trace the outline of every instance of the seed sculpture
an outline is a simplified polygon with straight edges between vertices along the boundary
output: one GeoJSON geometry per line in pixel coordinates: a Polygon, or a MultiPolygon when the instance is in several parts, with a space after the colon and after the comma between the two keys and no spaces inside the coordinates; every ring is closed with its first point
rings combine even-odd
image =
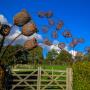
{"type": "Polygon", "coordinates": [[[14,18],[14,25],[20,26],[20,27],[24,25],[31,20],[31,18],[29,14],[26,10],[22,10],[22,11],[15,15],[14,18]]]}
{"type": "Polygon", "coordinates": [[[49,11],[45,13],[46,18],[51,18],[53,16],[53,12],[51,11],[49,11]]]}
{"type": "Polygon", "coordinates": [[[80,43],[84,43],[84,39],[83,38],[79,38],[78,41],[80,43]]]}
{"type": "Polygon", "coordinates": [[[36,32],[37,32],[37,30],[36,26],[33,22],[29,22],[23,26],[22,29],[22,34],[26,36],[30,36],[36,32]]]}
{"type": "MultiPolygon", "coordinates": [[[[27,23],[24,19],[27,19],[23,16],[22,18],[25,18],[22,20],[20,19],[18,19],[22,21],[18,21],[19,23],[15,25],[20,26],[22,26],[22,30],[20,34],[16,37],[8,44],[1,57],[3,57],[3,56],[7,49],[16,39],[22,35],[29,36],[30,36],[36,32],[37,32],[37,30],[36,25],[31,21],[32,22],[28,22],[31,20],[28,14],[27,13],[24,13],[28,15],[26,15],[28,19],[27,21],[27,23]],[[24,22],[24,23],[23,24],[23,22],[24,22]]],[[[21,13],[25,11],[26,12],[25,9],[24,11],[20,12],[19,15],[21,15],[23,14],[21,13]]],[[[18,15],[18,13],[15,17],[18,17],[19,18],[18,15]]]]}
{"type": "Polygon", "coordinates": [[[40,11],[38,13],[38,17],[43,18],[51,18],[53,15],[52,11],[46,11],[48,12],[40,11]]]}
{"type": "Polygon", "coordinates": [[[58,44],[58,46],[61,50],[65,48],[65,43],[62,42],[58,44]]]}
{"type": "Polygon", "coordinates": [[[9,25],[5,24],[0,24],[0,34],[2,37],[2,39],[0,45],[0,52],[1,52],[4,42],[6,36],[10,33],[11,27],[9,25]]]}
{"type": "Polygon", "coordinates": [[[42,32],[47,33],[49,28],[48,26],[44,25],[42,28],[42,32]]]}
{"type": "Polygon", "coordinates": [[[90,46],[89,46],[84,49],[89,53],[90,53],[90,46]]]}
{"type": "Polygon", "coordinates": [[[7,36],[10,32],[11,27],[9,25],[5,24],[1,24],[0,27],[0,34],[3,36],[7,36]]]}
{"type": "Polygon", "coordinates": [[[45,16],[45,12],[39,11],[38,14],[39,19],[40,18],[44,18],[45,16]]]}
{"type": "Polygon", "coordinates": [[[49,18],[48,21],[49,25],[53,26],[55,23],[53,19],[49,18]]]}
{"type": "Polygon", "coordinates": [[[56,31],[57,30],[63,29],[62,28],[64,24],[63,21],[59,21],[56,27],[56,31]]]}
{"type": "MultiPolygon", "coordinates": [[[[0,90],[7,90],[5,89],[4,89],[3,85],[5,85],[3,81],[6,81],[4,80],[5,76],[5,71],[4,73],[5,70],[2,66],[1,61],[3,57],[4,56],[6,51],[8,51],[9,46],[11,46],[11,45],[20,35],[29,36],[33,35],[36,31],[37,34],[37,28],[35,24],[33,24],[35,23],[31,21],[31,17],[30,16],[26,10],[22,10],[22,11],[15,15],[13,20],[14,24],[15,25],[21,27],[22,27],[21,33],[16,37],[7,45],[0,58],[0,90]]],[[[0,23],[0,33],[3,37],[4,39],[2,39],[2,41],[3,43],[6,36],[8,36],[9,32],[10,34],[11,27],[9,25],[3,24],[0,23]]],[[[36,40],[37,39],[33,38],[32,39],[25,42],[24,47],[25,49],[29,49],[30,50],[34,48],[38,45],[36,40]]],[[[12,56],[14,53],[14,55],[19,51],[23,49],[22,47],[21,49],[14,52],[13,52],[12,56]]],[[[2,46],[3,48],[3,44],[1,42],[0,48],[1,49],[2,46]]],[[[1,54],[1,50],[0,50],[0,54],[1,54]]]]}
{"type": "Polygon", "coordinates": [[[71,34],[70,31],[66,30],[65,30],[62,34],[65,38],[69,38],[73,36],[71,34]]]}
{"type": "Polygon", "coordinates": [[[34,38],[31,39],[26,41],[24,45],[24,48],[30,50],[34,48],[38,45],[37,40],[34,38]]]}
{"type": "Polygon", "coordinates": [[[78,39],[76,39],[74,38],[70,44],[70,47],[74,48],[78,43],[78,39]]]}
{"type": "Polygon", "coordinates": [[[48,39],[45,39],[43,43],[49,46],[53,45],[52,44],[48,39]]]}
{"type": "Polygon", "coordinates": [[[52,37],[55,38],[59,37],[58,36],[57,31],[53,31],[52,33],[52,37]]]}

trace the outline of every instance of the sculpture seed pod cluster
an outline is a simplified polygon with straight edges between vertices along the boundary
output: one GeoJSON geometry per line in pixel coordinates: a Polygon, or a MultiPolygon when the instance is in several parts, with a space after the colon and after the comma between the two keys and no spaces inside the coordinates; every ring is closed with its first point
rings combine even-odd
{"type": "Polygon", "coordinates": [[[44,45],[45,43],[46,45],[51,46],[53,44],[47,39],[45,39],[44,41],[44,45]]]}
{"type": "Polygon", "coordinates": [[[65,47],[65,43],[62,42],[58,44],[58,46],[60,49],[64,49],[65,47]]]}
{"type": "Polygon", "coordinates": [[[45,13],[46,18],[51,18],[53,15],[52,11],[49,11],[45,13]]]}
{"type": "Polygon", "coordinates": [[[57,32],[58,31],[53,31],[52,36],[54,37],[52,38],[57,38],[58,37],[57,32]]]}
{"type": "Polygon", "coordinates": [[[0,24],[0,34],[3,36],[7,36],[10,32],[11,27],[8,25],[4,24],[0,24]]]}
{"type": "Polygon", "coordinates": [[[31,39],[26,41],[24,45],[24,48],[30,50],[34,48],[38,45],[37,42],[38,41],[34,38],[31,39]]]}
{"type": "Polygon", "coordinates": [[[48,21],[49,25],[53,26],[55,23],[53,19],[48,19],[48,21]]]}
{"type": "Polygon", "coordinates": [[[51,18],[53,15],[52,11],[46,11],[48,12],[40,11],[39,10],[38,15],[40,18],[51,18]]]}
{"type": "Polygon", "coordinates": [[[35,33],[36,31],[37,33],[37,29],[36,26],[33,22],[29,22],[23,26],[22,29],[22,34],[26,36],[29,36],[35,33]]]}
{"type": "Polygon", "coordinates": [[[72,37],[71,33],[69,31],[65,31],[61,34],[66,38],[68,38],[72,37]]]}
{"type": "Polygon", "coordinates": [[[90,46],[88,47],[86,47],[85,49],[89,54],[90,52],[90,46]]]}
{"type": "Polygon", "coordinates": [[[49,27],[48,26],[44,26],[43,25],[42,30],[44,33],[48,32],[49,27]]]}
{"type": "Polygon", "coordinates": [[[73,48],[78,44],[78,39],[73,39],[71,43],[70,42],[70,47],[74,47],[73,48]]]}
{"type": "Polygon", "coordinates": [[[25,25],[25,24],[31,20],[31,18],[27,11],[26,10],[22,10],[22,11],[15,15],[14,18],[14,25],[21,26],[25,25]]]}
{"type": "Polygon", "coordinates": [[[56,30],[60,30],[63,26],[64,25],[63,21],[59,21],[56,27],[56,30]]]}
{"type": "Polygon", "coordinates": [[[43,12],[39,11],[38,14],[38,15],[40,18],[44,18],[45,16],[45,12],[43,12]]]}

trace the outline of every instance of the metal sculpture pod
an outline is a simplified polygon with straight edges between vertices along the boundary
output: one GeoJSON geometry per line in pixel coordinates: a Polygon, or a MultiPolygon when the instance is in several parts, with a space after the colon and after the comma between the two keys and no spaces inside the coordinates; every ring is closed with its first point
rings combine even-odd
{"type": "Polygon", "coordinates": [[[90,46],[89,46],[84,49],[89,53],[90,53],[90,46]]]}
{"type": "Polygon", "coordinates": [[[34,38],[31,39],[26,41],[24,45],[24,48],[29,50],[35,48],[37,46],[38,46],[37,40],[34,38]]]}
{"type": "Polygon", "coordinates": [[[54,20],[49,18],[48,21],[49,25],[53,26],[55,24],[54,20]]]}
{"type": "Polygon", "coordinates": [[[70,47],[74,48],[78,43],[78,39],[73,39],[71,43],[70,42],[70,47]]]}
{"type": "Polygon", "coordinates": [[[42,27],[42,32],[46,33],[47,32],[48,32],[49,27],[45,25],[42,27]]]}
{"type": "Polygon", "coordinates": [[[52,44],[48,39],[45,39],[43,43],[49,46],[53,45],[52,44]]]}
{"type": "Polygon", "coordinates": [[[2,35],[2,39],[0,43],[0,54],[2,49],[4,42],[5,38],[10,32],[11,27],[9,25],[5,24],[0,24],[0,34],[2,35]]]}
{"type": "Polygon", "coordinates": [[[49,11],[45,13],[46,18],[51,18],[53,16],[53,12],[51,11],[49,11]]]}
{"type": "Polygon", "coordinates": [[[62,34],[65,38],[69,38],[73,36],[71,34],[70,31],[65,30],[62,34]]]}
{"type": "Polygon", "coordinates": [[[78,41],[80,43],[84,43],[84,39],[83,38],[79,38],[78,41]]]}
{"type": "Polygon", "coordinates": [[[66,44],[65,46],[65,43],[62,42],[58,44],[58,46],[61,50],[65,48],[66,44]]]}
{"type": "Polygon", "coordinates": [[[40,18],[44,18],[45,16],[45,12],[40,11],[39,10],[38,15],[40,18]]]}
{"type": "Polygon", "coordinates": [[[63,27],[64,23],[63,21],[59,21],[56,27],[56,30],[59,30],[63,27]]]}
{"type": "Polygon", "coordinates": [[[5,24],[0,24],[0,34],[3,36],[7,36],[10,32],[11,27],[9,25],[5,24]]]}
{"type": "Polygon", "coordinates": [[[14,25],[21,26],[25,25],[25,24],[31,20],[31,18],[27,11],[26,10],[22,10],[22,11],[15,15],[14,18],[14,25]]]}
{"type": "Polygon", "coordinates": [[[37,29],[36,26],[33,22],[29,22],[23,26],[22,29],[22,34],[26,36],[29,36],[35,33],[36,31],[37,33],[37,29]]]}
{"type": "Polygon", "coordinates": [[[58,36],[57,31],[53,31],[52,33],[52,37],[55,38],[59,37],[58,36]]]}
{"type": "Polygon", "coordinates": [[[52,11],[44,12],[45,11],[40,11],[39,10],[38,15],[40,18],[46,18],[44,17],[48,18],[51,18],[53,15],[52,11]]]}

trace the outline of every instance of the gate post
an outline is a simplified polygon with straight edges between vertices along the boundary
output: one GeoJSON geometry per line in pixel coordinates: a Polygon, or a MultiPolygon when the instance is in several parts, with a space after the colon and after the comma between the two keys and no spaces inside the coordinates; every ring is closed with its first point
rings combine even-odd
{"type": "Polygon", "coordinates": [[[66,90],[72,90],[73,82],[73,75],[72,68],[67,68],[66,71],[66,90]]]}
{"type": "Polygon", "coordinates": [[[37,82],[37,90],[40,90],[41,84],[41,67],[38,67],[38,71],[37,82]]]}

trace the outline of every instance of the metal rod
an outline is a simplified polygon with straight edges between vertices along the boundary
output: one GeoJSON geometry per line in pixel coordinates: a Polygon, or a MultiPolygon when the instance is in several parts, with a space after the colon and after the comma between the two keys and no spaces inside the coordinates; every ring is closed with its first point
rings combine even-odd
{"type": "Polygon", "coordinates": [[[0,58],[2,58],[7,50],[12,44],[16,39],[22,35],[22,33],[21,33],[16,37],[8,44],[0,58]]]}
{"type": "Polygon", "coordinates": [[[4,42],[5,38],[5,36],[3,36],[3,37],[0,44],[0,53],[1,53],[4,42]]]}

